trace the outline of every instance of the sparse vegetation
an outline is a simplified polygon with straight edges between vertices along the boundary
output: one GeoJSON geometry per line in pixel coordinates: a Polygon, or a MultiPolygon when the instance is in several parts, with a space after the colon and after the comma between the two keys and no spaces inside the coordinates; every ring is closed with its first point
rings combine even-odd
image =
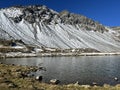
{"type": "Polygon", "coordinates": [[[18,48],[20,49],[8,47],[0,47],[0,52],[4,53],[13,52],[21,52],[25,51],[24,48],[20,48],[22,49],[18,48]]]}
{"type": "Polygon", "coordinates": [[[14,39],[8,40],[0,39],[0,45],[7,46],[12,46],[13,44],[20,43],[24,45],[24,42],[21,40],[12,40],[14,39]]]}
{"type": "Polygon", "coordinates": [[[3,53],[15,52],[19,52],[28,53],[32,51],[34,47],[26,45],[22,40],[4,40],[0,39],[0,46],[1,44],[0,48],[0,52],[3,53]],[[18,46],[22,48],[17,48],[14,46],[18,46]]]}

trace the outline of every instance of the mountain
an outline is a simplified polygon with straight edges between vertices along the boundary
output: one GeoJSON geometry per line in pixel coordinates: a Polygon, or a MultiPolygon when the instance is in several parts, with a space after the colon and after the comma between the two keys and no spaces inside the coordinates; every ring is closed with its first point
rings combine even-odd
{"type": "Polygon", "coordinates": [[[31,6],[17,6],[8,8],[0,9],[0,39],[3,40],[22,40],[24,43],[28,45],[32,45],[42,47],[57,48],[61,49],[80,48],[84,48],[82,49],[88,48],[97,50],[101,52],[119,52],[120,50],[120,33],[116,30],[111,29],[113,28],[106,27],[99,23],[82,15],[71,13],[65,10],[59,13],[51,9],[50,9],[43,5],[35,5],[31,6]]]}
{"type": "Polygon", "coordinates": [[[111,29],[120,31],[120,27],[118,26],[114,26],[116,27],[110,27],[111,29]]]}

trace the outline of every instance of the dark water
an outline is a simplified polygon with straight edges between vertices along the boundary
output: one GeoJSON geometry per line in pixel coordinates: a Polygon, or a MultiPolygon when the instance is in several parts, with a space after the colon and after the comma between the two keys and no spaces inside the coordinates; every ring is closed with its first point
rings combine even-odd
{"type": "Polygon", "coordinates": [[[103,85],[104,83],[108,84],[113,85],[120,83],[120,56],[90,56],[84,57],[86,56],[82,56],[78,57],[49,57],[35,58],[37,57],[31,58],[13,58],[4,60],[0,60],[0,62],[6,63],[9,64],[13,63],[14,64],[29,65],[38,66],[40,64],[45,67],[46,67],[47,71],[41,71],[36,73],[43,76],[44,77],[43,81],[48,82],[49,82],[50,79],[57,79],[61,81],[61,84],[65,84],[74,83],[77,81],[79,81],[80,84],[90,84],[90,85],[94,82],[95,82],[99,85],[103,85]],[[116,81],[115,82],[114,77],[117,77],[118,79],[118,81],[116,81]]]}

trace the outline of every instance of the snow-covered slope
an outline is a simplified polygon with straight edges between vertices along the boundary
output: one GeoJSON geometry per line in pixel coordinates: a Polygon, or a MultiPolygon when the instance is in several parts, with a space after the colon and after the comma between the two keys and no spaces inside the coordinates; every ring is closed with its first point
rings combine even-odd
{"type": "Polygon", "coordinates": [[[64,11],[60,13],[59,13],[47,8],[46,6],[27,6],[25,7],[22,6],[18,7],[12,7],[0,10],[0,38],[3,39],[14,39],[21,40],[25,43],[27,44],[40,46],[54,48],[60,48],[64,49],[75,48],[90,48],[98,50],[102,52],[119,52],[120,50],[120,44],[119,33],[116,31],[109,28],[105,27],[98,23],[84,16],[71,13],[67,12],[69,11],[64,11]]]}

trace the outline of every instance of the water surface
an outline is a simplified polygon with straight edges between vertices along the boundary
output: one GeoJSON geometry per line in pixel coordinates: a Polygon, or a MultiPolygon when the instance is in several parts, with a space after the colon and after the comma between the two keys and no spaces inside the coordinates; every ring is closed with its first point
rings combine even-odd
{"type": "Polygon", "coordinates": [[[0,62],[6,63],[8,64],[12,64],[29,65],[36,66],[41,65],[45,67],[47,71],[40,71],[35,74],[39,75],[43,75],[44,78],[43,79],[44,82],[49,82],[50,79],[57,79],[61,81],[61,84],[65,84],[74,83],[77,81],[81,84],[90,84],[90,85],[94,82],[95,82],[99,85],[103,85],[104,83],[114,85],[120,83],[120,56],[85,56],[82,56],[78,57],[42,57],[24,58],[11,58],[4,60],[0,60],[0,62]],[[118,81],[116,81],[115,82],[114,77],[117,77],[118,79],[118,81]]]}

